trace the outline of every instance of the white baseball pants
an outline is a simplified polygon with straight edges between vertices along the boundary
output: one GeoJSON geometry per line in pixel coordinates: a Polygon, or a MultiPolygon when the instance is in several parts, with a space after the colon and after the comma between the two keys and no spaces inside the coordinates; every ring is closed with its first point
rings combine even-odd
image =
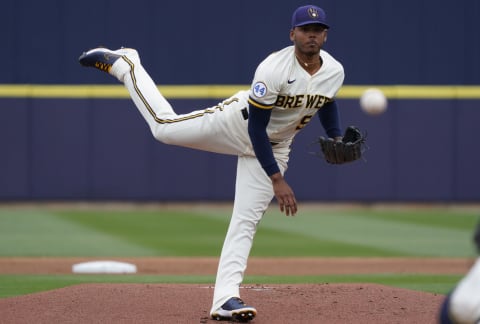
{"type": "MultiPolygon", "coordinates": [[[[239,287],[243,280],[249,255],[258,224],[266,210],[274,195],[271,181],[262,168],[254,154],[247,130],[248,121],[243,110],[248,109],[248,92],[242,91],[216,106],[185,114],[177,115],[168,102],[158,90],[155,84],[141,64],[136,52],[129,54],[127,50],[127,54],[113,65],[111,73],[124,83],[134,103],[148,124],[154,137],[163,143],[193,148],[201,150],[238,156],[234,205],[231,219],[220,257],[211,312],[216,310],[231,297],[240,297],[239,287]]],[[[273,145],[273,152],[282,173],[286,171],[290,149],[290,142],[273,145]]]]}

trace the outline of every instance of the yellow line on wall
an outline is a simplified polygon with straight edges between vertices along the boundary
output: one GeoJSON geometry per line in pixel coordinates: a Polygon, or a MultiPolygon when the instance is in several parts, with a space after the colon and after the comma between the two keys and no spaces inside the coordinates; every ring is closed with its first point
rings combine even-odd
{"type": "MultiPolygon", "coordinates": [[[[0,86],[0,98],[66,98],[79,99],[92,98],[115,99],[130,98],[127,90],[121,85],[46,85],[24,84],[4,84],[0,86]]],[[[447,85],[443,86],[423,85],[394,85],[390,86],[368,85],[357,86],[355,85],[344,85],[338,94],[338,98],[353,99],[358,98],[364,90],[370,87],[376,87],[381,89],[389,99],[480,99],[480,86],[465,86],[447,85]]],[[[164,96],[170,99],[219,99],[226,98],[238,91],[248,89],[250,85],[167,85],[158,87],[164,96]]]]}
{"type": "MultiPolygon", "coordinates": [[[[0,98],[72,98],[76,99],[89,98],[119,99],[124,98],[129,98],[128,92],[124,86],[120,85],[0,85],[0,98]]],[[[165,97],[173,99],[193,99],[226,98],[238,91],[244,89],[248,89],[249,85],[230,85],[226,86],[206,85],[183,85],[179,86],[158,86],[159,89],[165,97]]]]}
{"type": "Polygon", "coordinates": [[[376,87],[382,90],[388,98],[393,99],[480,99],[480,86],[440,86],[418,85],[405,85],[383,86],[376,86],[344,86],[340,91],[338,97],[341,98],[359,98],[363,91],[370,87],[376,87]]]}

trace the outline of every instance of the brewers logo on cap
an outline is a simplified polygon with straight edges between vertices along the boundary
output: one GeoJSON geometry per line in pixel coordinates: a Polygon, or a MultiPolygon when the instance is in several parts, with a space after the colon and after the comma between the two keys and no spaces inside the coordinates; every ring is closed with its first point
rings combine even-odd
{"type": "Polygon", "coordinates": [[[315,19],[316,18],[318,17],[318,11],[315,9],[317,8],[311,7],[308,9],[308,13],[310,17],[315,19]]]}

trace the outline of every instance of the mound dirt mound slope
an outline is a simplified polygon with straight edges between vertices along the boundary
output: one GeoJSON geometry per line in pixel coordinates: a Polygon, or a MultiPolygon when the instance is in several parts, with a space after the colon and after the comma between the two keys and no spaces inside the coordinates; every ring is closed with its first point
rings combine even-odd
{"type": "MultiPolygon", "coordinates": [[[[213,291],[213,287],[200,285],[150,284],[82,284],[75,286],[10,298],[0,299],[0,323],[216,323],[209,319],[209,310],[213,291]]],[[[250,323],[254,324],[269,323],[368,323],[436,323],[437,313],[444,296],[379,285],[378,284],[334,284],[253,286],[245,287],[241,290],[242,298],[258,309],[258,316],[250,323]]]]}

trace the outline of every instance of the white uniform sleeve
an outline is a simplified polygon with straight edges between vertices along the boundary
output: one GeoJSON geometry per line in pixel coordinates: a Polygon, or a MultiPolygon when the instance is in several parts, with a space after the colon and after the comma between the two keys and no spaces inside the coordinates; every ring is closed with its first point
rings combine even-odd
{"type": "Polygon", "coordinates": [[[279,68],[278,70],[272,55],[270,55],[257,67],[252,84],[250,94],[250,103],[259,108],[271,109],[276,101],[278,95],[281,91],[282,79],[283,81],[282,72],[279,68]]]}

